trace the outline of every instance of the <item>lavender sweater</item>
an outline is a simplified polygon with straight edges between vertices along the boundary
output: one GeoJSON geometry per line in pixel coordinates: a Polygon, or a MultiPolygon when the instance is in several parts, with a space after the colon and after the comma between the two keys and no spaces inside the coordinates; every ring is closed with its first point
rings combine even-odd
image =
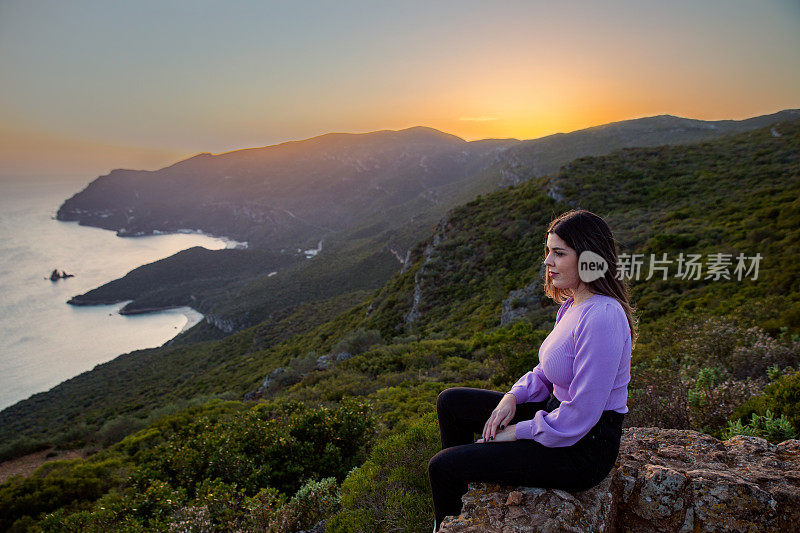
{"type": "Polygon", "coordinates": [[[509,392],[515,395],[518,403],[547,400],[551,392],[562,404],[552,412],[538,411],[533,419],[518,422],[515,427],[516,439],[533,439],[548,447],[565,447],[576,443],[598,422],[605,409],[627,414],[627,386],[630,380],[631,338],[627,317],[621,305],[615,298],[595,293],[588,299],[573,307],[571,298],[562,304],[558,311],[554,328],[541,345],[539,351],[539,364],[515,383],[509,392]]]}

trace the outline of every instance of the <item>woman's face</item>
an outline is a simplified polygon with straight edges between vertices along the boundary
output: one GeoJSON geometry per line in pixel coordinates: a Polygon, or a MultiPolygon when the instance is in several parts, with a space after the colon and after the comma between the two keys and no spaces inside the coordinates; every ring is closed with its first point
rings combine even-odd
{"type": "Polygon", "coordinates": [[[555,288],[562,289],[571,289],[575,291],[584,286],[580,279],[578,271],[578,257],[576,251],[568,246],[557,234],[551,232],[547,234],[546,248],[545,250],[546,256],[544,262],[547,268],[547,275],[555,288]]]}

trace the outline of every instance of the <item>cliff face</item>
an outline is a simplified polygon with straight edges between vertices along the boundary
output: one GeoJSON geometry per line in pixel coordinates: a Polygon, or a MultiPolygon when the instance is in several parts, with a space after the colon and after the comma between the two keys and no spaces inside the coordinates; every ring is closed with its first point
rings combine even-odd
{"type": "Polygon", "coordinates": [[[445,518],[440,531],[444,533],[465,532],[579,532],[616,531],[652,532],[737,531],[796,531],[800,520],[800,440],[788,440],[776,445],[755,437],[737,436],[723,442],[707,435],[692,431],[655,428],[625,428],[617,465],[601,484],[587,491],[572,494],[559,490],[472,483],[462,499],[464,505],[461,516],[445,518]]]}

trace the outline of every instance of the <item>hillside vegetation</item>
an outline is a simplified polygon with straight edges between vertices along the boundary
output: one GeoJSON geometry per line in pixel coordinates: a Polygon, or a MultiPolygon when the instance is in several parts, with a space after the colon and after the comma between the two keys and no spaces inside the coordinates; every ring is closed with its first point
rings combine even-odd
{"type": "Polygon", "coordinates": [[[800,284],[800,119],[712,141],[689,145],[618,150],[606,156],[577,158],[558,172],[479,197],[448,212],[427,238],[412,247],[408,265],[377,290],[357,291],[306,305],[217,341],[190,342],[127,354],[0,413],[4,438],[6,458],[53,442],[63,446],[93,445],[103,449],[88,459],[48,463],[29,478],[14,477],[0,487],[1,525],[21,531],[196,529],[297,531],[327,518],[326,531],[429,531],[432,509],[426,471],[428,459],[440,449],[434,406],[438,393],[450,386],[469,386],[504,391],[537,362],[538,347],[552,327],[557,306],[545,297],[539,282],[546,225],[555,216],[577,205],[603,216],[612,226],[622,254],[645,254],[641,276],[626,280],[642,326],[634,354],[626,424],[698,429],[719,437],[738,430],[777,440],[794,436],[799,428],[800,284]],[[650,254],[674,260],[681,254],[700,254],[703,266],[699,280],[677,277],[677,263],[647,279],[650,254]],[[734,270],[739,253],[748,258],[761,254],[757,272],[738,278],[734,270]],[[731,254],[726,275],[707,275],[712,254],[731,254]],[[504,323],[504,308],[516,310],[517,319],[504,323]],[[525,288],[527,296],[511,298],[511,291],[525,288]]]}

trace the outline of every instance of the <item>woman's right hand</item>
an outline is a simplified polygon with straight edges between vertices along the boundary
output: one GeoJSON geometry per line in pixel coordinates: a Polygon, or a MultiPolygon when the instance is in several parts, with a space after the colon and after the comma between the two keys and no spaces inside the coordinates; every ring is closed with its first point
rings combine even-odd
{"type": "Polygon", "coordinates": [[[485,424],[482,435],[483,443],[495,438],[498,427],[502,426],[503,430],[511,422],[516,412],[516,396],[511,393],[506,393],[500,401],[485,424]]]}

